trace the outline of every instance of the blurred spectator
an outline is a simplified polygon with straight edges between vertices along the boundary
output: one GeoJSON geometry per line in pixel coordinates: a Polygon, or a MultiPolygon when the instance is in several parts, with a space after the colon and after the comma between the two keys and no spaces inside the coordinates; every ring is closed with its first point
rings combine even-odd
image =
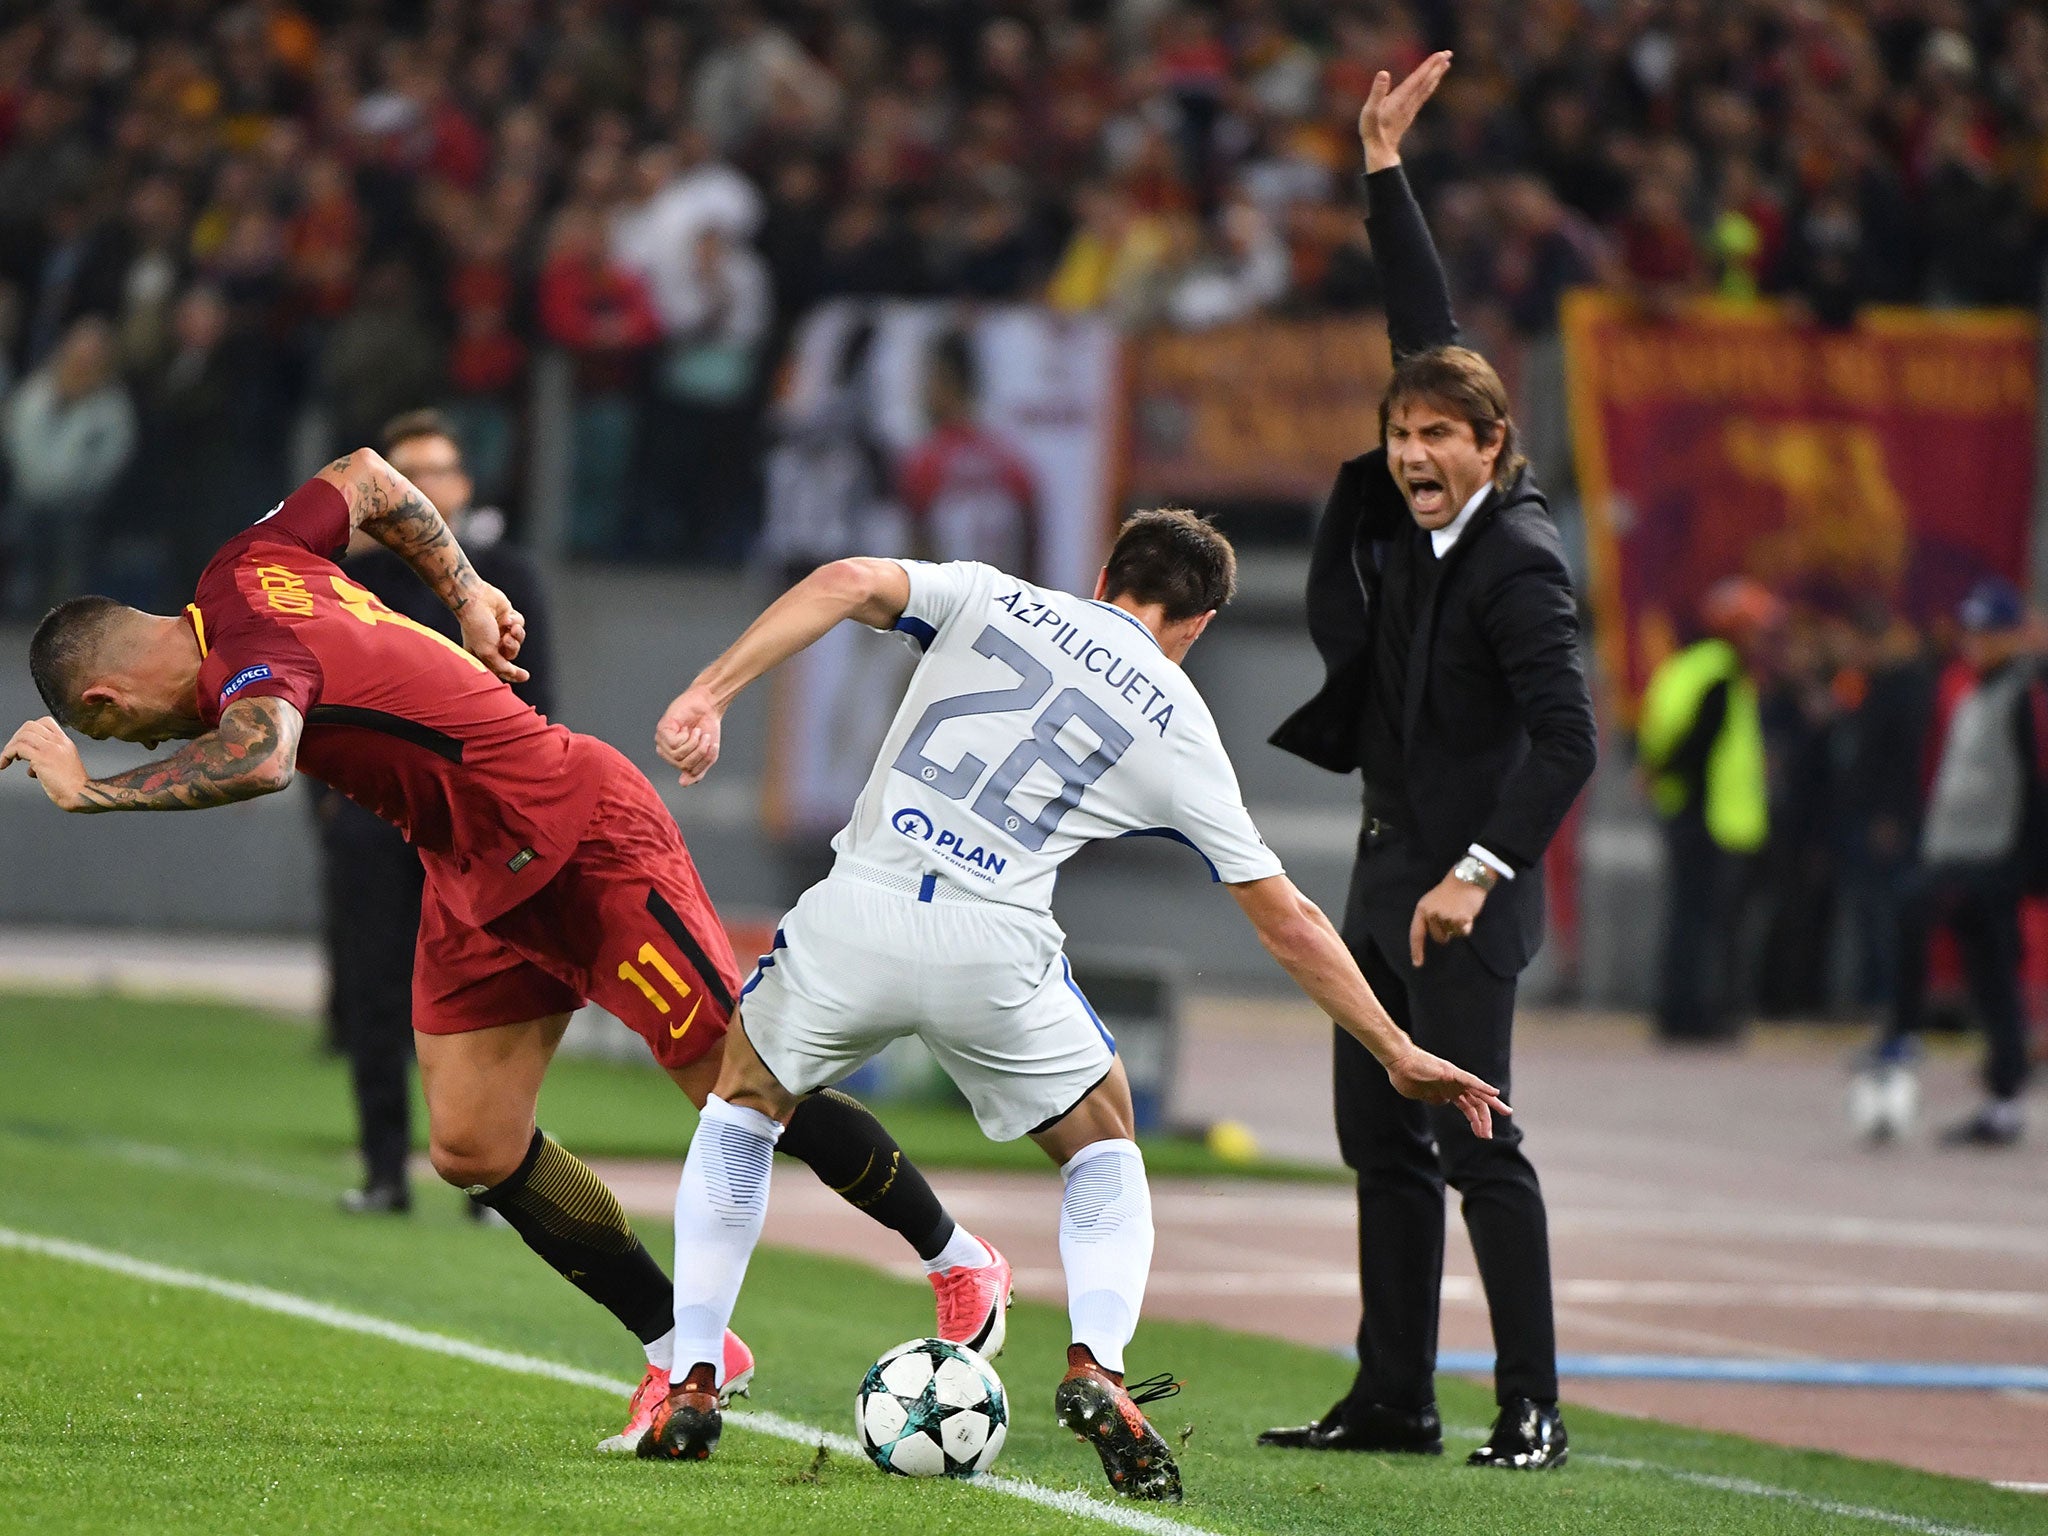
{"type": "MultiPolygon", "coordinates": [[[[2018,910],[2023,892],[2041,889],[2048,835],[2048,693],[2038,669],[2042,638],[2015,588],[1996,578],[1978,583],[1961,606],[1962,652],[1974,678],[1948,720],[1919,838],[1919,867],[1907,885],[1897,928],[1898,982],[1891,1016],[1871,1054],[1867,1072],[1896,1080],[1909,1072],[1926,1008],[1928,942],[1936,925],[1946,926],[1958,941],[1972,1003],[1986,1040],[1983,1106],[1942,1138],[1952,1145],[2003,1147],[2018,1143],[2025,1128],[2019,1099],[2030,1073],[2018,973],[2023,955],[2018,910]]],[[[1886,1099],[1897,1113],[1870,1121],[1866,1129],[1882,1136],[1897,1134],[1910,1114],[1913,1096],[1894,1087],[1886,1099]]]]}
{"type": "Polygon", "coordinates": [[[5,592],[7,612],[28,618],[83,588],[101,503],[135,450],[137,425],[129,395],[120,378],[114,332],[105,320],[90,316],[71,325],[47,363],[27,377],[7,401],[0,433],[11,478],[3,537],[10,556],[5,592]]]}
{"type": "Polygon", "coordinates": [[[1751,870],[1747,929],[1758,935],[1752,952],[1741,954],[1747,993],[1757,1016],[1770,1019],[1810,1019],[1825,1014],[1832,1000],[1837,845],[1834,814],[1839,808],[1836,753],[1841,707],[1833,626],[1804,610],[1791,616],[1779,635],[1770,667],[1759,675],[1761,718],[1766,751],[1770,835],[1751,870]]]}
{"type": "Polygon", "coordinates": [[[760,370],[772,320],[770,280],[765,260],[718,223],[708,223],[694,233],[688,312],[662,316],[669,331],[657,367],[654,393],[643,421],[641,505],[652,511],[625,540],[628,554],[679,554],[694,563],[731,567],[743,563],[757,520],[754,480],[760,370]]]}
{"type": "Polygon", "coordinates": [[[1664,830],[1666,904],[1656,1010],[1658,1036],[1667,1043],[1719,1043],[1736,1038],[1737,929],[1743,861],[1763,847],[1769,826],[1764,740],[1757,696],[1761,658],[1783,624],[1783,608],[1769,592],[1746,578],[1728,578],[1710,590],[1700,605],[1700,638],[1660,663],[1647,684],[1638,725],[1638,759],[1664,830]]]}
{"type": "Polygon", "coordinates": [[[1082,188],[1078,195],[1076,225],[1047,285],[1046,301],[1054,308],[1072,313],[1104,308],[1129,323],[1153,316],[1162,309],[1174,241],[1173,225],[1166,216],[1142,214],[1119,188],[1098,181],[1082,188]]]}
{"type": "Polygon", "coordinates": [[[172,314],[168,355],[140,377],[141,454],[150,482],[136,487],[132,500],[151,509],[161,521],[157,532],[167,541],[169,594],[182,604],[219,545],[261,511],[239,466],[246,446],[247,413],[242,398],[250,385],[247,342],[231,335],[229,306],[217,290],[198,286],[179,296],[172,314]]]}
{"type": "Polygon", "coordinates": [[[1629,211],[1619,229],[1621,265],[1633,292],[1651,310],[1669,310],[1681,299],[1701,289],[1706,271],[1695,233],[1686,215],[1682,189],[1670,175],[1646,172],[1635,184],[1629,211]]]}
{"type": "Polygon", "coordinates": [[[338,453],[373,440],[382,423],[422,399],[436,398],[441,386],[445,359],[437,338],[427,322],[410,268],[399,260],[381,261],[365,273],[355,302],[330,331],[318,365],[321,392],[329,411],[329,437],[338,453]]]}
{"type": "Polygon", "coordinates": [[[571,355],[577,370],[573,454],[575,481],[571,491],[570,544],[578,553],[616,554],[625,511],[625,484],[635,440],[632,394],[643,357],[658,341],[662,329],[652,301],[639,275],[607,257],[599,215],[586,206],[573,205],[557,215],[538,285],[538,310],[544,335],[571,355]]]}
{"type": "Polygon", "coordinates": [[[1220,228],[1174,285],[1167,299],[1167,313],[1176,326],[1196,330],[1245,319],[1273,305],[1284,295],[1290,273],[1289,253],[1262,212],[1249,201],[1238,201],[1224,211],[1220,228]]]}
{"type": "Polygon", "coordinates": [[[933,430],[904,459],[898,477],[899,496],[911,520],[913,547],[919,557],[939,561],[979,561],[1037,582],[1043,579],[1037,486],[1033,473],[1011,444],[976,420],[980,393],[976,361],[966,337],[948,332],[930,349],[926,395],[933,430]]]}
{"type": "Polygon", "coordinates": [[[1922,789],[1921,755],[1912,748],[1926,737],[1932,706],[1932,673],[1920,635],[1880,600],[1870,599],[1855,613],[1850,664],[1836,684],[1844,708],[1835,755],[1839,767],[1835,803],[1843,904],[1852,942],[1851,1004],[1872,1014],[1889,1009],[1896,993],[1898,916],[1904,882],[1914,863],[1922,789]]]}
{"type": "Polygon", "coordinates": [[[777,410],[774,442],[766,458],[765,524],[760,552],[789,585],[830,560],[867,551],[894,551],[901,543],[892,498],[892,477],[888,452],[875,433],[868,397],[868,375],[875,341],[873,323],[862,316],[854,320],[838,343],[827,377],[813,390],[796,389],[777,410]]]}

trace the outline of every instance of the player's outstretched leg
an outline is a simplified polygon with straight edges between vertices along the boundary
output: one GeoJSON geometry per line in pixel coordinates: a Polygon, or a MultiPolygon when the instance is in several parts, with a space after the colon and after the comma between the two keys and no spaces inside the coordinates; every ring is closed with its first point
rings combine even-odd
{"type": "Polygon", "coordinates": [[[1068,1283],[1072,1338],[1067,1373],[1055,1392],[1055,1411],[1059,1422],[1096,1449],[1113,1490],[1128,1497],[1173,1501],[1181,1499],[1181,1479],[1170,1449],[1145,1418],[1138,1404],[1179,1390],[1167,1377],[1153,1380],[1134,1393],[1123,1386],[1124,1349],[1134,1333],[1142,1302],[1154,1241],[1151,1205],[1142,1154],[1134,1141],[1117,1137],[1083,1145],[1061,1167],[1064,1186],[1058,1242],[1068,1283]]]}
{"type": "Polygon", "coordinates": [[[768,1208],[771,1160],[783,1128],[773,1117],[713,1095],[705,1103],[679,1182],[676,1209],[678,1281],[673,1287],[675,1332],[672,1388],[638,1447],[642,1457],[702,1460],[716,1449],[721,1428],[718,1391],[725,1360],[723,1340],[768,1208]]]}
{"type": "MultiPolygon", "coordinates": [[[[599,1454],[636,1456],[651,1430],[655,1429],[664,1404],[670,1396],[672,1358],[666,1349],[660,1364],[650,1363],[629,1403],[629,1418],[621,1432],[598,1443],[599,1454]]],[[[723,1339],[723,1360],[716,1389],[717,1408],[723,1409],[734,1397],[747,1396],[754,1373],[754,1358],[748,1345],[728,1328],[723,1339]]],[[[672,1346],[672,1339],[663,1342],[672,1346]]]]}
{"type": "MultiPolygon", "coordinates": [[[[609,1312],[641,1343],[649,1370],[665,1377],[672,1368],[673,1294],[667,1274],[639,1240],[618,1200],[587,1165],[533,1126],[539,1090],[569,1015],[555,1014],[516,1024],[444,1035],[418,1032],[415,1041],[428,1106],[432,1160],[442,1179],[469,1192],[481,1207],[497,1212],[550,1267],[609,1312]]],[[[628,1418],[643,1418],[644,1407],[637,1392],[628,1418]]]]}
{"type": "Polygon", "coordinates": [[[825,1089],[801,1099],[776,1149],[807,1164],[830,1189],[911,1244],[923,1262],[936,1294],[937,1336],[975,1349],[992,1359],[1003,1349],[1011,1290],[1010,1267],[993,1248],[958,1226],[942,1206],[931,1186],[878,1119],[858,1101],[835,1089],[825,1089]]]}

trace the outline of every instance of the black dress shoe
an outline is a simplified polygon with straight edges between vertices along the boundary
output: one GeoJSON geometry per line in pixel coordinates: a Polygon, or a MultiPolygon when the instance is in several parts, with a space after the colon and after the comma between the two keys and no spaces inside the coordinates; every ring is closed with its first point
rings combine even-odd
{"type": "Polygon", "coordinates": [[[361,1189],[345,1191],[339,1198],[339,1208],[346,1214],[407,1214],[411,1206],[409,1190],[404,1185],[372,1184],[361,1189]]]}
{"type": "Polygon", "coordinates": [[[1516,1397],[1503,1404],[1487,1442],[1467,1456],[1467,1465],[1534,1471],[1562,1466],[1568,1458],[1567,1436],[1556,1404],[1541,1404],[1532,1399],[1516,1397]]]}
{"type": "Polygon", "coordinates": [[[1321,1451],[1393,1452],[1431,1455],[1442,1454],[1441,1420],[1434,1404],[1415,1411],[1396,1410],[1377,1404],[1338,1403],[1320,1420],[1305,1426],[1269,1429],[1258,1436],[1257,1443],[1263,1446],[1321,1451]]]}

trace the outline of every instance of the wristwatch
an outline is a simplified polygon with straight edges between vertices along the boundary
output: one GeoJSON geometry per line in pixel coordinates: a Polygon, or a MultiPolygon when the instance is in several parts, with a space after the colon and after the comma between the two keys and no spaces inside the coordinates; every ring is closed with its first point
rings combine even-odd
{"type": "Polygon", "coordinates": [[[1454,865],[1451,874],[1458,880],[1490,892],[1499,881],[1500,875],[1498,871],[1476,856],[1468,853],[1454,865]]]}

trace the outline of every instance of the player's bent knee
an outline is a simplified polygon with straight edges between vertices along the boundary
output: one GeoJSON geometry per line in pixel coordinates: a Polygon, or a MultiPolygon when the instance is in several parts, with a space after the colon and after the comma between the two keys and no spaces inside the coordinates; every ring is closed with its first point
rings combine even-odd
{"type": "Polygon", "coordinates": [[[517,1171],[531,1142],[531,1131],[516,1140],[478,1137],[443,1138],[437,1135],[430,1142],[429,1156],[435,1171],[444,1182],[459,1188],[490,1187],[503,1181],[517,1171]]]}

